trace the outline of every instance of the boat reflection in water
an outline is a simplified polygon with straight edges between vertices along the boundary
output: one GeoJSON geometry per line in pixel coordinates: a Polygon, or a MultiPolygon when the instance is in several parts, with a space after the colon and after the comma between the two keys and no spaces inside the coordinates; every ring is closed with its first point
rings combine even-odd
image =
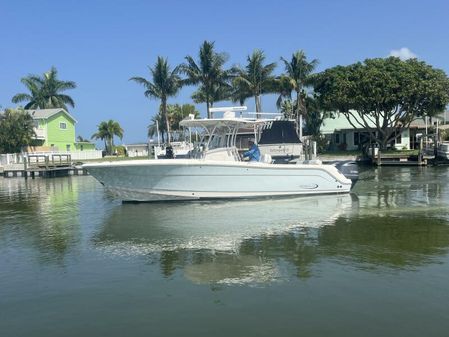
{"type": "Polygon", "coordinates": [[[145,261],[159,266],[163,275],[168,278],[179,272],[193,283],[216,284],[250,284],[254,285],[315,277],[329,270],[331,264],[343,273],[346,268],[357,269],[372,273],[390,273],[395,270],[413,270],[429,264],[438,263],[447,256],[449,244],[449,228],[446,215],[440,212],[431,216],[418,207],[409,207],[400,212],[395,208],[383,208],[376,212],[366,204],[369,200],[351,195],[308,197],[279,200],[170,204],[127,204],[117,207],[108,218],[94,238],[95,246],[106,254],[114,256],[143,256],[145,261]]]}
{"type": "Polygon", "coordinates": [[[185,276],[195,282],[223,282],[227,283],[238,282],[265,282],[281,277],[277,267],[273,259],[261,256],[258,248],[247,253],[241,249],[248,241],[261,243],[268,238],[273,238],[307,231],[309,236],[315,236],[319,227],[333,224],[338,217],[350,214],[357,205],[357,197],[353,195],[333,195],[267,200],[250,200],[223,202],[193,203],[135,204],[124,204],[116,208],[107,220],[102,229],[95,237],[96,245],[108,253],[123,255],[147,255],[158,260],[165,275],[169,276],[178,266],[183,266],[185,276]]]}

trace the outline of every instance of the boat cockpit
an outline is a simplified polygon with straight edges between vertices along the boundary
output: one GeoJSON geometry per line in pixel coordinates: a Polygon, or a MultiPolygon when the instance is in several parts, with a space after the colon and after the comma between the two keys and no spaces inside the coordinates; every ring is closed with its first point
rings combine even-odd
{"type": "MultiPolygon", "coordinates": [[[[202,138],[199,144],[195,146],[193,151],[191,151],[190,158],[224,161],[242,161],[242,158],[236,146],[236,141],[238,133],[240,129],[253,129],[255,136],[261,127],[271,120],[265,119],[256,119],[252,118],[236,117],[234,111],[230,109],[223,113],[223,118],[199,119],[186,119],[180,122],[181,126],[197,130],[201,129],[202,138]]],[[[268,158],[262,156],[263,161],[267,161],[268,158]]]]}

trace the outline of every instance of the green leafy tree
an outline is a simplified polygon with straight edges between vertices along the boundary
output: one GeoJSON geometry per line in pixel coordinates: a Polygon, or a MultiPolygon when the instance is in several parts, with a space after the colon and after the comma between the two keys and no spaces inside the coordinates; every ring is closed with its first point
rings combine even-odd
{"type": "Polygon", "coordinates": [[[30,93],[19,93],[12,98],[12,103],[28,102],[24,108],[27,109],[37,109],[60,108],[67,110],[67,105],[74,107],[75,103],[71,97],[62,93],[68,90],[76,88],[76,83],[72,81],[62,81],[57,78],[58,73],[55,67],[52,68],[41,76],[34,75],[30,75],[21,79],[21,82],[25,85],[29,92],[30,93]]]}
{"type": "Polygon", "coordinates": [[[22,109],[7,109],[2,113],[0,113],[0,153],[17,153],[21,152],[23,147],[31,145],[35,136],[34,127],[34,123],[31,115],[26,112],[22,109]]]}
{"type": "Polygon", "coordinates": [[[247,57],[247,64],[245,69],[236,69],[237,76],[236,76],[235,80],[238,85],[241,85],[245,92],[250,92],[255,99],[256,112],[261,112],[261,95],[265,93],[276,92],[276,82],[275,78],[272,74],[276,67],[276,63],[264,64],[265,60],[265,55],[263,51],[255,49],[252,54],[247,57]]]}
{"type": "Polygon", "coordinates": [[[114,137],[116,136],[122,140],[124,131],[123,130],[118,122],[111,120],[101,122],[98,126],[98,131],[92,135],[91,139],[102,139],[105,143],[105,148],[106,152],[110,155],[112,154],[115,146],[114,143],[114,137]]]}
{"type": "Polygon", "coordinates": [[[224,53],[218,53],[215,51],[214,42],[204,41],[199,50],[199,57],[197,63],[192,56],[186,56],[186,62],[180,66],[183,73],[185,73],[187,77],[184,81],[185,84],[190,85],[200,85],[199,89],[194,95],[194,99],[198,102],[205,102],[207,107],[207,114],[208,118],[211,118],[210,109],[211,106],[219,97],[221,101],[221,95],[216,95],[220,92],[218,91],[229,86],[228,81],[231,76],[231,71],[222,69],[229,57],[224,53]]]}
{"type": "Polygon", "coordinates": [[[296,118],[298,121],[300,115],[306,118],[307,112],[307,103],[306,105],[307,96],[306,87],[310,85],[312,81],[312,73],[318,64],[318,60],[314,59],[309,62],[304,51],[301,50],[294,53],[289,61],[281,57],[281,61],[284,63],[285,69],[285,73],[281,79],[281,96],[286,96],[291,97],[291,93],[293,90],[296,94],[296,103],[294,107],[296,118]]]}
{"type": "Polygon", "coordinates": [[[180,68],[176,67],[175,69],[171,70],[166,58],[158,57],[157,61],[153,68],[149,67],[152,79],[152,82],[142,77],[132,77],[131,80],[144,86],[145,90],[144,95],[150,98],[160,99],[161,103],[161,109],[162,115],[165,121],[165,125],[167,133],[168,141],[170,144],[170,129],[167,111],[167,102],[168,98],[174,96],[179,92],[182,83],[179,74],[180,68]]]}
{"type": "Polygon", "coordinates": [[[396,134],[408,127],[413,120],[426,116],[435,116],[443,111],[449,102],[449,80],[445,72],[416,59],[411,59],[403,61],[395,57],[368,59],[363,62],[347,66],[339,66],[328,69],[316,76],[314,89],[321,106],[328,111],[338,112],[344,115],[354,128],[363,128],[377,131],[369,133],[372,140],[380,145],[382,150],[394,139],[396,134]]]}
{"type": "Polygon", "coordinates": [[[305,129],[306,135],[310,135],[315,139],[319,139],[321,136],[321,127],[325,118],[330,116],[332,114],[324,111],[320,106],[319,100],[311,96],[307,96],[305,102],[306,107],[307,111],[307,117],[305,120],[305,129]]]}

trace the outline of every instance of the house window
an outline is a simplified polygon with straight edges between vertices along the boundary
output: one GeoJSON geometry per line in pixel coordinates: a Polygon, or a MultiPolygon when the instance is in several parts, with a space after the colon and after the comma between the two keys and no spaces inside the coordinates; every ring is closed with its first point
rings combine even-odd
{"type": "Polygon", "coordinates": [[[64,122],[60,122],[60,129],[67,129],[67,124],[64,122]]]}
{"type": "Polygon", "coordinates": [[[347,142],[347,137],[346,133],[343,133],[343,144],[346,144],[347,142]]]}
{"type": "Polygon", "coordinates": [[[83,151],[83,145],[80,145],[80,150],[83,151]]]}
{"type": "Polygon", "coordinates": [[[335,140],[336,144],[339,144],[340,142],[340,134],[338,133],[336,134],[335,135],[335,140]]]}
{"type": "Polygon", "coordinates": [[[67,144],[66,146],[66,150],[69,151],[70,151],[70,144],[67,144]]]}

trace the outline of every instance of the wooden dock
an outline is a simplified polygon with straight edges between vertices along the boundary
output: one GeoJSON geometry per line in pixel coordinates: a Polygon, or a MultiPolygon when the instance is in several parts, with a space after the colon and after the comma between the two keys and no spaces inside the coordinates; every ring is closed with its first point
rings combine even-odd
{"type": "Polygon", "coordinates": [[[24,177],[25,179],[29,178],[33,179],[37,177],[48,178],[69,176],[78,175],[86,175],[88,174],[86,170],[80,167],[73,165],[70,154],[30,154],[27,155],[23,164],[17,164],[4,167],[3,171],[3,175],[5,178],[24,177]]]}
{"type": "Polygon", "coordinates": [[[433,151],[428,151],[421,146],[421,148],[418,154],[404,153],[403,152],[395,153],[394,152],[384,153],[378,150],[373,148],[371,154],[371,160],[373,165],[380,166],[427,166],[429,162],[433,161],[435,158],[433,151]]]}
{"type": "Polygon", "coordinates": [[[416,156],[404,154],[386,154],[380,153],[372,159],[374,165],[381,166],[427,166],[427,159],[420,155],[416,156]]]}

